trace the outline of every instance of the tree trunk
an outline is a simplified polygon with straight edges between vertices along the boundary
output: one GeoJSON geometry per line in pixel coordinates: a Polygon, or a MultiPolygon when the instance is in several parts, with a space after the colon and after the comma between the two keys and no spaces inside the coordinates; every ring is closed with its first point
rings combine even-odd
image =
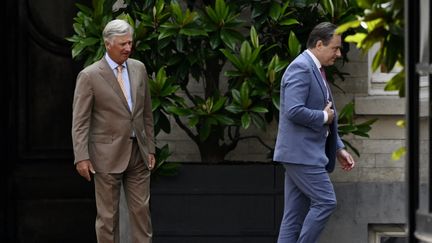
{"type": "Polygon", "coordinates": [[[210,135],[207,140],[198,144],[202,162],[207,163],[216,163],[221,162],[225,160],[225,157],[228,151],[226,151],[227,149],[220,145],[218,137],[213,135],[214,136],[210,135]]]}
{"type": "Polygon", "coordinates": [[[221,72],[222,67],[219,63],[219,59],[217,58],[207,59],[206,61],[205,80],[204,79],[205,85],[205,99],[212,96],[217,92],[220,92],[219,87],[219,76],[221,72]]]}

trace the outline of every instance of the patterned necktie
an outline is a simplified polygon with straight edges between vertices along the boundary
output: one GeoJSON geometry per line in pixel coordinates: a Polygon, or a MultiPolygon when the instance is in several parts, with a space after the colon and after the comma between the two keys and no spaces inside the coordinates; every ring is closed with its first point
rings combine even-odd
{"type": "Polygon", "coordinates": [[[117,67],[117,80],[120,86],[125,98],[127,99],[127,95],[125,87],[123,78],[122,77],[122,73],[123,67],[124,66],[120,65],[118,66],[117,67]]]}

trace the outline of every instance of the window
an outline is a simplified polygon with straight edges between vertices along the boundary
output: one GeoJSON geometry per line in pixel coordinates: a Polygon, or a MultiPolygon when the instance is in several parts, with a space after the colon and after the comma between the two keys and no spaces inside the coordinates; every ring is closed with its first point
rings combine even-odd
{"type": "MultiPolygon", "coordinates": [[[[385,91],[384,88],[387,82],[395,75],[402,70],[401,66],[397,64],[394,69],[389,72],[383,72],[378,68],[374,73],[372,70],[371,65],[374,57],[376,53],[380,48],[380,44],[376,43],[368,52],[368,63],[369,67],[368,69],[369,91],[369,95],[398,95],[398,91],[385,91]]],[[[428,81],[426,76],[420,76],[420,98],[427,97],[428,89],[428,81]]]]}
{"type": "Polygon", "coordinates": [[[369,225],[369,243],[405,243],[407,239],[406,234],[405,227],[404,225],[394,224],[387,225],[385,224],[376,224],[374,225],[369,225]]]}
{"type": "Polygon", "coordinates": [[[394,69],[387,73],[382,71],[378,68],[375,72],[373,72],[371,66],[375,55],[379,49],[381,44],[377,43],[369,50],[368,55],[368,59],[369,71],[368,75],[369,85],[369,95],[398,95],[398,91],[385,91],[384,88],[387,82],[403,68],[399,65],[396,65],[394,69]]]}

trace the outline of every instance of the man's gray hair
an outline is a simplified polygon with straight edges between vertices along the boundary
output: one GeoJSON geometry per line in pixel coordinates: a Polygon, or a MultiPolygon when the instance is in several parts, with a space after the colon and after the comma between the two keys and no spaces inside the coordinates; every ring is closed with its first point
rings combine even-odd
{"type": "Polygon", "coordinates": [[[119,19],[115,19],[115,20],[110,21],[105,27],[102,34],[103,34],[103,38],[105,42],[110,42],[114,36],[120,36],[124,35],[129,34],[133,35],[133,29],[129,23],[124,20],[119,19]]]}

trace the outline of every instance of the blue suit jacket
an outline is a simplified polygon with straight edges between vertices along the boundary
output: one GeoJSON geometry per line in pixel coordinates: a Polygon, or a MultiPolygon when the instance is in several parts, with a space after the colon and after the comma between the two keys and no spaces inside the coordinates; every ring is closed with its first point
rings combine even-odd
{"type": "Polygon", "coordinates": [[[284,74],[281,82],[280,107],[280,115],[278,132],[275,149],[274,157],[274,161],[285,163],[291,163],[308,165],[325,166],[328,172],[334,171],[336,156],[336,151],[344,146],[337,132],[337,114],[330,90],[329,91],[330,96],[335,112],[335,116],[332,125],[324,124],[324,116],[323,111],[327,103],[326,95],[326,91],[321,74],[310,56],[304,51],[289,65],[284,74]]]}

